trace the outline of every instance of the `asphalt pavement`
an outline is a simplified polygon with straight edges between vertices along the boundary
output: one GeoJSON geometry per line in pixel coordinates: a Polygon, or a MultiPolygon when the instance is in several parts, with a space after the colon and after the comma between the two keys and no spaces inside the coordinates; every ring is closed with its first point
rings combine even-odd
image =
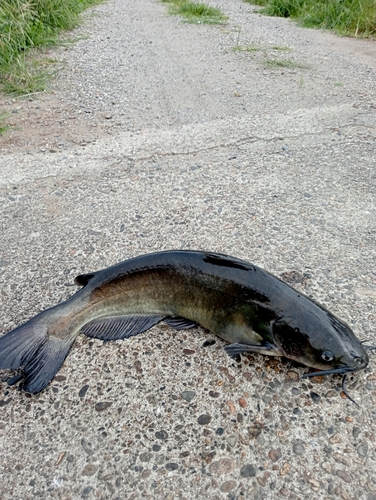
{"type": "MultiPolygon", "coordinates": [[[[149,252],[171,249],[196,249],[225,253],[256,263],[320,302],[350,325],[359,338],[375,345],[376,297],[376,48],[375,41],[350,39],[317,30],[302,29],[289,20],[261,16],[254,7],[239,0],[216,0],[210,4],[220,7],[229,17],[225,25],[193,25],[167,15],[166,4],[153,0],[111,0],[86,14],[84,25],[75,32],[76,44],[49,50],[48,56],[58,59],[64,67],[47,92],[22,99],[3,97],[2,106],[11,113],[12,130],[0,138],[0,285],[1,333],[7,332],[39,312],[64,300],[75,292],[74,277],[149,252]]],[[[81,335],[51,385],[36,397],[0,383],[0,500],[59,499],[275,499],[343,499],[376,500],[376,355],[371,353],[367,369],[348,378],[348,390],[358,407],[343,395],[340,376],[300,379],[309,370],[291,361],[258,355],[244,356],[238,364],[223,351],[225,342],[201,328],[179,332],[162,325],[129,340],[104,343],[81,335]]]]}

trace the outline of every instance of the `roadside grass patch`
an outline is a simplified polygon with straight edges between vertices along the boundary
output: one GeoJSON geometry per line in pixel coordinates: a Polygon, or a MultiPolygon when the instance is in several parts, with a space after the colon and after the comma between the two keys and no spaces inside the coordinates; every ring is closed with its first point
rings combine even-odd
{"type": "Polygon", "coordinates": [[[297,20],[301,25],[305,27],[329,29],[333,30],[339,34],[358,37],[372,37],[376,36],[376,0],[244,0],[245,2],[262,6],[260,12],[271,16],[290,17],[297,20]]]}
{"type": "Polygon", "coordinates": [[[59,44],[62,31],[71,30],[79,24],[79,16],[81,12],[90,6],[101,3],[102,0],[0,0],[0,88],[4,91],[19,94],[35,92],[43,90],[49,78],[57,72],[45,69],[46,64],[41,62],[40,57],[34,49],[44,48],[59,44]]]}
{"type": "Polygon", "coordinates": [[[169,12],[173,15],[179,15],[183,17],[186,22],[197,24],[224,24],[228,18],[224,15],[220,9],[209,6],[203,3],[198,3],[187,0],[160,0],[164,3],[170,4],[169,12]]]}

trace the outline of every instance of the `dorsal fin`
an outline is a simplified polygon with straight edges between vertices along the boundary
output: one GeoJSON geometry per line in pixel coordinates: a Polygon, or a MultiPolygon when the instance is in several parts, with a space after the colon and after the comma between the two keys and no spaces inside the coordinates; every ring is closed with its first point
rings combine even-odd
{"type": "Polygon", "coordinates": [[[91,273],[79,275],[74,279],[75,284],[79,286],[86,286],[88,283],[96,274],[94,271],[93,273],[91,273]]]}

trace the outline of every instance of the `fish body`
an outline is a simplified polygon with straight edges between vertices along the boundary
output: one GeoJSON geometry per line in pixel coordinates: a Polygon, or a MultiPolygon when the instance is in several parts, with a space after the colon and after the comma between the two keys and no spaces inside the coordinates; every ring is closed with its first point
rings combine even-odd
{"type": "Polygon", "coordinates": [[[332,373],[347,373],[365,368],[368,363],[368,356],[363,346],[348,326],[324,308],[263,269],[244,261],[221,254],[196,251],[167,251],[136,257],[97,272],[77,276],[75,283],[83,287],[68,300],[43,312],[0,338],[0,369],[22,369],[22,386],[27,392],[36,393],[45,388],[61,366],[76,338],[80,333],[103,340],[118,340],[142,333],[161,321],[178,330],[201,325],[231,344],[225,348],[231,356],[241,352],[254,352],[275,356],[284,356],[310,367],[332,373]]]}

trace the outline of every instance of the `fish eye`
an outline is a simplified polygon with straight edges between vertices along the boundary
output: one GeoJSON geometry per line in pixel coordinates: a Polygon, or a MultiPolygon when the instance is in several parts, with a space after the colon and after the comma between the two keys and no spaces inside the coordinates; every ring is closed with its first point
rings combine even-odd
{"type": "Polygon", "coordinates": [[[321,354],[323,360],[329,362],[333,360],[334,358],[334,356],[332,352],[328,350],[326,350],[322,352],[322,356],[321,354]]]}

